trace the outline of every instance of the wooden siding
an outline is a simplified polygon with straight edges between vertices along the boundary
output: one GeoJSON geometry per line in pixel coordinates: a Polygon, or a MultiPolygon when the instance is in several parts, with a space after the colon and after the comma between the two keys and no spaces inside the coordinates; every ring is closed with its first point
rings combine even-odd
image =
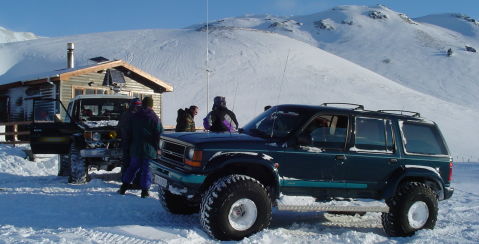
{"type": "MultiPolygon", "coordinates": [[[[104,89],[108,89],[108,94],[114,94],[113,90],[109,90],[109,87],[102,86],[105,72],[101,73],[94,72],[90,73],[84,74],[78,76],[72,77],[69,80],[60,82],[60,99],[66,108],[69,102],[73,97],[73,89],[76,87],[96,89],[100,88],[104,89]],[[89,87],[88,83],[93,82],[89,87]]],[[[137,82],[129,77],[124,76],[126,83],[121,92],[119,93],[126,94],[131,96],[135,93],[141,93],[146,95],[150,95],[153,97],[154,105],[154,109],[156,113],[160,116],[161,112],[161,93],[154,93],[153,89],[137,82]]]]}

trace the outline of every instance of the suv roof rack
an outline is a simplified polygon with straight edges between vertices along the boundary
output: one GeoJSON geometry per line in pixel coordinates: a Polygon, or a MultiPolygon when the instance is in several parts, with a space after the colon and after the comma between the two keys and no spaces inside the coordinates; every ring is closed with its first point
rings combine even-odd
{"type": "Polygon", "coordinates": [[[341,105],[356,106],[352,109],[355,110],[364,110],[364,106],[359,104],[349,103],[322,103],[321,106],[337,105],[341,105]]]}
{"type": "Polygon", "coordinates": [[[418,112],[403,110],[378,110],[378,112],[391,113],[399,114],[404,115],[408,115],[414,117],[419,117],[417,118],[421,117],[420,113],[418,112]]]}

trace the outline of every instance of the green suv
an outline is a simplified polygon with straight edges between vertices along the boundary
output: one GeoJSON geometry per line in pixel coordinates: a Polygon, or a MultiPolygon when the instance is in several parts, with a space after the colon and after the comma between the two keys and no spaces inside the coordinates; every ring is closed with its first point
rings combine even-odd
{"type": "Polygon", "coordinates": [[[382,214],[383,229],[390,236],[410,236],[418,230],[434,228],[438,212],[438,201],[450,198],[454,192],[450,185],[452,174],[452,159],[440,131],[435,123],[420,117],[419,113],[393,110],[369,111],[360,105],[348,104],[335,107],[328,103],[320,106],[294,105],[281,105],[273,107],[259,115],[236,133],[178,133],[164,134],[160,142],[161,156],[151,166],[155,183],[159,185],[160,200],[165,208],[176,214],[190,214],[200,211],[200,222],[207,233],[218,240],[239,240],[268,227],[272,214],[272,207],[277,205],[280,194],[294,196],[313,196],[319,201],[337,198],[355,198],[384,200],[388,207],[382,214]]]}

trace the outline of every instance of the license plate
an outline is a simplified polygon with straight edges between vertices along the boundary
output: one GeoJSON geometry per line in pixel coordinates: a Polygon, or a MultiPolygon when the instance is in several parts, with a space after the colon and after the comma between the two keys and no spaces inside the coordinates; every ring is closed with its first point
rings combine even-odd
{"type": "Polygon", "coordinates": [[[167,186],[167,179],[164,178],[157,175],[155,175],[155,183],[156,183],[160,186],[164,188],[167,186]]]}

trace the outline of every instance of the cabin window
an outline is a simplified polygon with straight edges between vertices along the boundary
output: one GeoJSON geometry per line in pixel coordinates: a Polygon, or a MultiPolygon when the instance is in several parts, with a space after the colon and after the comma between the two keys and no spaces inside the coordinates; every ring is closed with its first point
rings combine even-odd
{"type": "Polygon", "coordinates": [[[96,94],[96,90],[94,89],[85,89],[85,94],[96,94]]]}
{"type": "Polygon", "coordinates": [[[83,95],[100,94],[108,94],[108,90],[104,88],[100,88],[84,87],[73,87],[73,97],[75,97],[79,95],[83,95]]]}
{"type": "Polygon", "coordinates": [[[78,96],[79,95],[83,95],[83,91],[85,90],[76,88],[75,90],[74,88],[74,97],[78,96]]]}
{"type": "Polygon", "coordinates": [[[132,91],[131,96],[141,99],[139,100],[143,100],[146,97],[152,97],[152,94],[147,94],[135,92],[133,92],[132,91]]]}

